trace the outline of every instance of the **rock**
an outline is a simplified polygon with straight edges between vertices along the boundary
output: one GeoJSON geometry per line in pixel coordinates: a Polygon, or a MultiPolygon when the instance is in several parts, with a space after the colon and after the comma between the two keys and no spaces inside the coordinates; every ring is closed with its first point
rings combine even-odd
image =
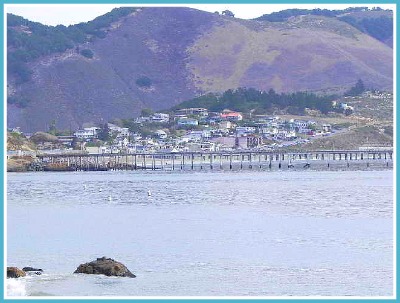
{"type": "Polygon", "coordinates": [[[16,267],[7,267],[7,278],[17,278],[26,276],[26,273],[22,270],[16,267]]]}
{"type": "Polygon", "coordinates": [[[101,258],[97,258],[97,260],[87,263],[82,264],[76,269],[74,273],[97,274],[102,274],[107,276],[111,276],[128,277],[135,278],[136,276],[129,271],[125,265],[110,258],[103,257],[101,258]]]}

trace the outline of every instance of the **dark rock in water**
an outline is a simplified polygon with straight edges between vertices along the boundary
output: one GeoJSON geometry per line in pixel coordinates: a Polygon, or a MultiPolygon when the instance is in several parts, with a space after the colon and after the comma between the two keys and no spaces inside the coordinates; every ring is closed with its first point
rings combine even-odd
{"type": "Polygon", "coordinates": [[[17,278],[26,276],[26,273],[22,270],[16,267],[7,267],[7,278],[17,278]]]}
{"type": "Polygon", "coordinates": [[[43,272],[43,270],[41,269],[39,269],[31,267],[24,267],[22,270],[26,272],[34,271],[35,272],[43,272]]]}
{"type": "Polygon", "coordinates": [[[128,277],[135,278],[136,276],[129,271],[125,265],[110,258],[103,257],[101,258],[97,258],[97,260],[88,263],[82,264],[76,269],[74,273],[97,274],[102,274],[107,276],[111,276],[128,277]]]}

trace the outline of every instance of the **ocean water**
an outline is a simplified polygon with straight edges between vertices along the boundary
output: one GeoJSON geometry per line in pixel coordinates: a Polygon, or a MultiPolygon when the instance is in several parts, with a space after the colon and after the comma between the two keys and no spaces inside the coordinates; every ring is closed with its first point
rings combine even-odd
{"type": "Polygon", "coordinates": [[[10,281],[7,287],[8,295],[31,296],[393,296],[393,171],[309,171],[173,172],[117,171],[111,172],[7,173],[7,265],[20,267],[29,266],[43,268],[44,274],[10,281]],[[73,274],[78,265],[106,255],[125,264],[138,278],[133,279],[95,275],[73,274]]]}

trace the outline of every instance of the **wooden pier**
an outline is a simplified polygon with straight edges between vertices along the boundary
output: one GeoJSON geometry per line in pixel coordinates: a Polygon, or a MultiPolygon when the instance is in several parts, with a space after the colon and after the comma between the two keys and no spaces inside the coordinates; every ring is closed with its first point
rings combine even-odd
{"type": "Polygon", "coordinates": [[[165,153],[158,152],[154,153],[112,154],[64,154],[38,155],[37,170],[68,171],[93,171],[116,170],[213,170],[270,169],[274,168],[283,169],[319,167],[344,166],[360,165],[367,167],[374,166],[393,167],[393,150],[329,150],[320,151],[287,152],[273,151],[240,151],[218,152],[187,152],[165,153]]]}

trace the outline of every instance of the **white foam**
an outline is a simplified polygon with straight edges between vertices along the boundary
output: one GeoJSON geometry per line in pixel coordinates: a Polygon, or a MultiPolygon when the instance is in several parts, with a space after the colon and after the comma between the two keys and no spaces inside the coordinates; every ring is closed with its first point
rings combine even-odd
{"type": "Polygon", "coordinates": [[[6,283],[7,285],[7,295],[10,296],[27,296],[26,289],[26,283],[24,280],[16,279],[10,278],[12,279],[7,279],[6,283]]]}

